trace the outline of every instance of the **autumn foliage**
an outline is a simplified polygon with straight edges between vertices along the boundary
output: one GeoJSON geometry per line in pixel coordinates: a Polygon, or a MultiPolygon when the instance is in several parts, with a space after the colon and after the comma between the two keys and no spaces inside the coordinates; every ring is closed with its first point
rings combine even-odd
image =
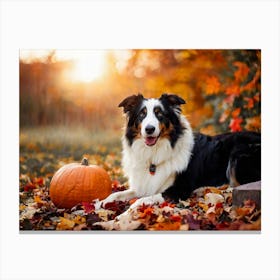
{"type": "Polygon", "coordinates": [[[122,116],[117,106],[121,100],[131,94],[140,92],[149,97],[158,97],[163,92],[170,92],[178,94],[186,100],[187,104],[183,110],[188,116],[194,129],[213,134],[219,132],[248,130],[261,131],[261,50],[125,50],[122,55],[108,51],[106,58],[106,71],[102,77],[94,81],[86,83],[74,81],[66,78],[65,73],[74,66],[71,61],[61,61],[56,59],[55,52],[51,52],[45,60],[36,60],[32,62],[20,61],[20,116],[21,126],[54,125],[60,125],[69,126],[77,124],[94,130],[103,129],[119,129],[122,124],[122,116]]]}

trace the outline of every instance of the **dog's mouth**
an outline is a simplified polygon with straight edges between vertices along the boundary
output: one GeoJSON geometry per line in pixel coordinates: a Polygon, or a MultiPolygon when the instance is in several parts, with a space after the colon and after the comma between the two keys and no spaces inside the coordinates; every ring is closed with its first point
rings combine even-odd
{"type": "Polygon", "coordinates": [[[145,138],[145,143],[147,146],[151,146],[155,145],[158,139],[158,137],[151,137],[149,136],[145,138]]]}

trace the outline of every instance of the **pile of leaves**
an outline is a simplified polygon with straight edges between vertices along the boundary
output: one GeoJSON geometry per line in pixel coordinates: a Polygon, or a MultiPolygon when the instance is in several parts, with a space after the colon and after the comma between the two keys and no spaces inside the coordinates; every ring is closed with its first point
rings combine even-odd
{"type": "Polygon", "coordinates": [[[101,145],[89,149],[85,146],[65,145],[61,146],[50,144],[42,145],[30,142],[26,144],[21,143],[20,152],[19,213],[19,230],[58,230],[62,231],[67,230],[75,231],[86,230],[151,230],[155,231],[166,230],[261,230],[261,211],[257,209],[254,201],[244,201],[244,204],[238,207],[232,205],[232,188],[227,185],[216,187],[208,186],[195,190],[190,198],[175,203],[170,201],[148,205],[143,204],[131,210],[125,215],[121,215],[135,202],[136,198],[129,201],[115,201],[102,206],[96,202],[82,202],[71,209],[58,209],[50,199],[49,194],[50,181],[56,171],[65,164],[78,161],[85,156],[89,158],[91,164],[96,164],[104,168],[112,179],[112,192],[127,190],[128,186],[121,170],[120,147],[115,150],[101,145]]]}
{"type": "MultiPolygon", "coordinates": [[[[27,175],[20,175],[20,230],[72,230],[76,231],[85,230],[168,230],[260,230],[261,211],[257,209],[254,201],[244,201],[244,205],[237,207],[232,207],[232,189],[227,184],[217,188],[213,187],[205,187],[197,189],[190,198],[175,204],[167,201],[150,205],[143,204],[134,209],[127,215],[123,215],[122,219],[118,220],[113,220],[119,215],[125,212],[133,203],[135,199],[123,202],[119,201],[108,203],[95,210],[95,203],[82,202],[71,209],[57,209],[49,198],[49,184],[52,176],[38,177],[31,178],[27,175]]],[[[128,186],[120,183],[114,179],[112,186],[112,191],[124,191],[128,186]]]]}

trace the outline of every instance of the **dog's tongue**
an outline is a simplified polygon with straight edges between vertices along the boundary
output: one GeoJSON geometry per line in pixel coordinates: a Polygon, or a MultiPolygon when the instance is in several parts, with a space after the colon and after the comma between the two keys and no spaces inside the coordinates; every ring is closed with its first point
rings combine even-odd
{"type": "Polygon", "coordinates": [[[154,145],[157,141],[157,137],[147,137],[145,140],[145,144],[149,146],[150,146],[154,145]]]}

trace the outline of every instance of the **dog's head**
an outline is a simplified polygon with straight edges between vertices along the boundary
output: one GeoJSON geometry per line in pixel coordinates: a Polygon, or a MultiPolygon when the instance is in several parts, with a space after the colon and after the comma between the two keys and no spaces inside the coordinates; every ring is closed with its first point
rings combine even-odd
{"type": "Polygon", "coordinates": [[[137,139],[142,139],[147,146],[154,146],[160,138],[168,138],[170,141],[172,146],[174,146],[177,140],[182,133],[183,128],[180,122],[180,118],[181,110],[180,105],[185,104],[185,101],[179,96],[172,94],[164,94],[158,99],[153,98],[149,99],[144,98],[142,94],[129,96],[119,104],[119,107],[123,107],[124,111],[127,115],[128,121],[125,135],[130,145],[137,139]]]}

